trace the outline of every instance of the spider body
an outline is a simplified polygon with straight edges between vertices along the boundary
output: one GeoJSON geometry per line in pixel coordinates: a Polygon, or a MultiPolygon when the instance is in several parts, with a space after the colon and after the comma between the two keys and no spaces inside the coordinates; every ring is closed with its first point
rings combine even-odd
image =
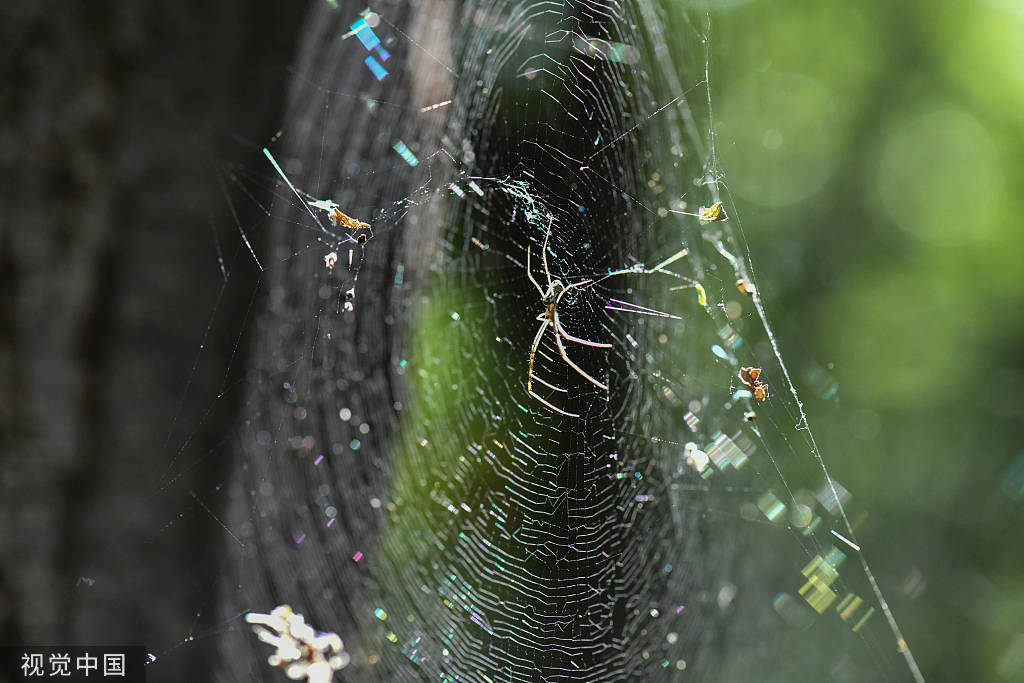
{"type": "Polygon", "coordinates": [[[564,284],[559,280],[554,280],[550,285],[542,300],[547,307],[545,315],[549,320],[552,318],[555,307],[560,296],[566,288],[564,284]]]}

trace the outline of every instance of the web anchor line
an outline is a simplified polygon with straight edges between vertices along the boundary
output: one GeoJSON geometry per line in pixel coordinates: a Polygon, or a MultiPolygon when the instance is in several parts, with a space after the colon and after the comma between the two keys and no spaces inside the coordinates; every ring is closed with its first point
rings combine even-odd
{"type": "MultiPolygon", "coordinates": [[[[861,544],[857,541],[852,524],[844,507],[834,481],[827,470],[804,410],[787,367],[782,358],[776,338],[770,326],[760,297],[755,297],[753,302],[771,345],[775,357],[781,369],[790,393],[795,400],[800,417],[800,422],[807,433],[813,452],[814,457],[827,481],[846,531],[846,537],[841,537],[855,553],[890,628],[896,639],[897,648],[907,664],[916,683],[925,683],[925,679],[880,588],[877,581],[866,560],[861,544]]],[[[750,281],[749,276],[739,260],[734,258],[734,265],[740,265],[738,269],[745,280],[750,281]]]]}

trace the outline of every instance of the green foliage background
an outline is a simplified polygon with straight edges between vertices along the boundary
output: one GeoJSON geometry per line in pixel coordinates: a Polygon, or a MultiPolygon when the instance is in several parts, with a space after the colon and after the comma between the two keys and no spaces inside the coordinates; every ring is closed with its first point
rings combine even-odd
{"type": "Polygon", "coordinates": [[[717,150],[768,309],[832,475],[849,488],[869,517],[857,532],[928,681],[1024,681],[1024,546],[1020,527],[1024,502],[1024,373],[1024,199],[1024,3],[1002,0],[965,3],[942,0],[866,0],[855,2],[706,2],[711,22],[711,82],[717,150]],[[839,392],[828,400],[825,375],[838,380],[839,392]]]}

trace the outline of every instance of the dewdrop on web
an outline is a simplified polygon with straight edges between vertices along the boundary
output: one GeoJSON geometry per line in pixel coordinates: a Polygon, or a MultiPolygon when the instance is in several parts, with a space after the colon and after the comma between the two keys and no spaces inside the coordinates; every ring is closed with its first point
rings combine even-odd
{"type": "Polygon", "coordinates": [[[694,470],[699,473],[703,473],[708,466],[710,459],[708,455],[698,447],[696,443],[692,442],[685,443],[683,459],[685,463],[694,470]]]}
{"type": "Polygon", "coordinates": [[[345,668],[351,660],[340,637],[335,633],[318,632],[306,623],[302,615],[294,613],[288,604],[275,607],[269,614],[249,613],[245,616],[246,621],[253,625],[253,630],[260,640],[276,648],[275,652],[268,657],[268,664],[281,669],[289,679],[317,683],[331,683],[334,672],[345,668]]]}

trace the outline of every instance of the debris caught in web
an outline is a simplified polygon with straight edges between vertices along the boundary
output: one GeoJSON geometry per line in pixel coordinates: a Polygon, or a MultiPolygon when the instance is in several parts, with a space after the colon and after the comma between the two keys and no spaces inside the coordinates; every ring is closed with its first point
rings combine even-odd
{"type": "Polygon", "coordinates": [[[275,647],[276,651],[268,657],[268,664],[282,669],[287,677],[293,680],[303,680],[309,683],[331,683],[334,672],[345,668],[351,660],[350,656],[345,650],[341,638],[335,633],[318,632],[306,623],[303,616],[293,612],[289,605],[280,605],[268,614],[256,613],[246,613],[246,621],[253,625],[253,630],[262,641],[275,647]]]}
{"type": "Polygon", "coordinates": [[[699,220],[706,223],[723,221],[727,220],[728,217],[724,209],[722,202],[718,202],[709,207],[701,207],[698,213],[699,220]]]}
{"type": "Polygon", "coordinates": [[[726,221],[728,217],[722,202],[717,202],[708,207],[701,207],[697,213],[693,213],[681,210],[670,210],[671,213],[697,217],[701,223],[709,223],[726,221]]]}
{"type": "Polygon", "coordinates": [[[367,223],[351,217],[340,210],[339,206],[336,202],[329,200],[314,200],[309,202],[309,206],[325,211],[332,226],[339,227],[343,227],[355,230],[368,230],[372,227],[367,223]]]}
{"type": "Polygon", "coordinates": [[[742,383],[751,390],[754,396],[758,401],[763,402],[769,397],[769,392],[768,385],[760,381],[759,377],[762,371],[760,368],[748,367],[743,367],[738,374],[738,376],[742,383]]]}

